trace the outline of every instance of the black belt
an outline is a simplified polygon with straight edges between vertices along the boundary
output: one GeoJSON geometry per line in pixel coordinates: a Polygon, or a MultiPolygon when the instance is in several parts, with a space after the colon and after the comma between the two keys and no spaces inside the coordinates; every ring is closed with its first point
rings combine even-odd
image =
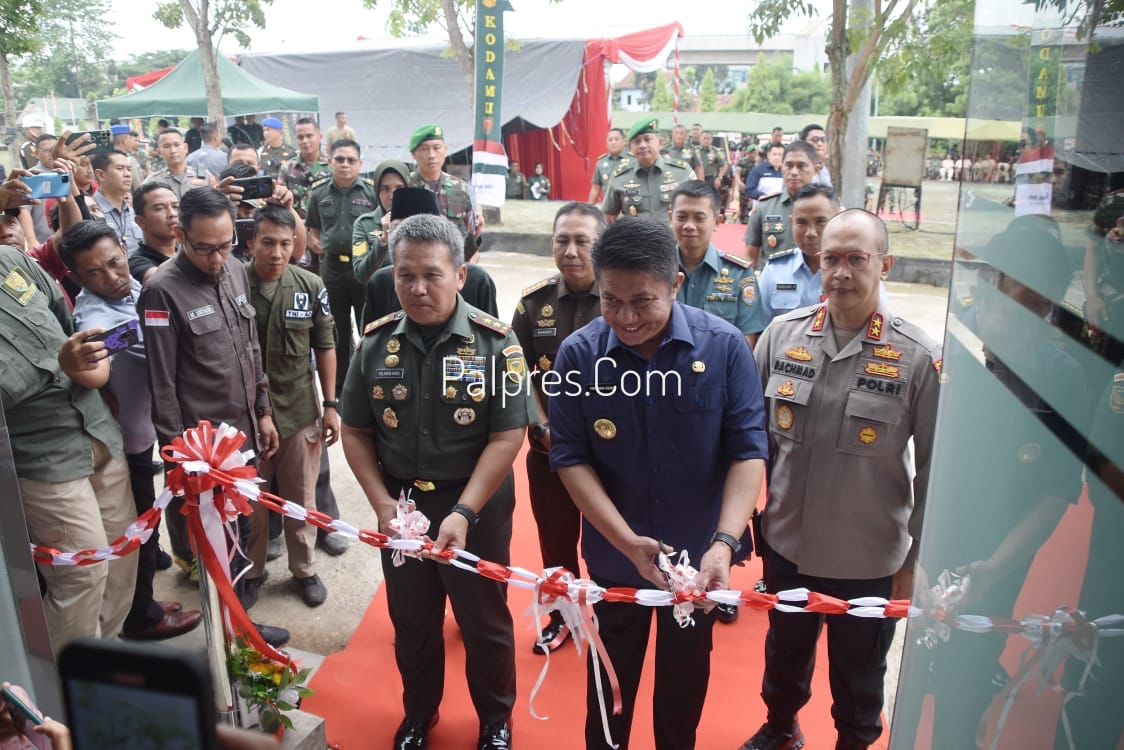
{"type": "Polygon", "coordinates": [[[468,483],[468,478],[460,479],[439,480],[411,479],[413,480],[400,479],[391,475],[387,474],[387,478],[405,488],[412,487],[426,493],[462,487],[468,483]]]}

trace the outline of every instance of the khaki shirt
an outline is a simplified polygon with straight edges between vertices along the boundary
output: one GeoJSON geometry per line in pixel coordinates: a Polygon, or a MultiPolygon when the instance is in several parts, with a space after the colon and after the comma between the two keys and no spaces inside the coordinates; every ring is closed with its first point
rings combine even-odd
{"type": "Polygon", "coordinates": [[[350,366],[341,397],[341,419],[347,425],[361,429],[374,429],[377,456],[384,473],[407,483],[416,480],[443,482],[468,480],[492,433],[524,427],[537,419],[529,391],[526,362],[512,328],[459,299],[456,310],[427,351],[421,329],[400,310],[371,323],[350,366]]]}
{"type": "Polygon", "coordinates": [[[726,163],[726,159],[721,150],[713,145],[709,147],[698,147],[697,151],[699,161],[703,167],[704,179],[709,182],[712,182],[726,163]]]}
{"type": "Polygon", "coordinates": [[[893,575],[901,568],[919,535],[929,471],[936,410],[941,355],[939,345],[916,326],[895,316],[882,305],[871,317],[866,330],[838,351],[826,304],[801,309],[776,318],[759,339],[754,354],[761,375],[768,416],[771,468],[763,532],[770,547],[798,566],[803,575],[842,579],[875,579],[893,575]],[[916,472],[911,491],[908,440],[914,439],[916,472]]]}
{"type": "Polygon", "coordinates": [[[778,252],[782,252],[795,246],[791,228],[791,217],[793,196],[785,190],[771,198],[759,201],[749,216],[746,230],[743,236],[744,244],[761,248],[765,256],[778,252]]]}
{"type": "Polygon", "coordinates": [[[592,184],[600,186],[604,188],[608,185],[611,175],[621,167],[635,162],[635,158],[627,151],[617,155],[613,155],[606,153],[598,157],[595,167],[592,179],[592,184]]]}
{"type": "Polygon", "coordinates": [[[685,181],[696,179],[696,175],[687,163],[676,159],[670,159],[660,156],[649,169],[643,167],[634,159],[614,172],[606,188],[602,211],[610,218],[621,214],[653,220],[670,227],[669,209],[672,196],[677,188],[685,181]]]}
{"type": "Polygon", "coordinates": [[[694,147],[686,143],[683,147],[678,147],[670,145],[661,150],[661,155],[686,162],[692,169],[703,166],[699,156],[694,147]]]}
{"type": "Polygon", "coordinates": [[[93,474],[93,464],[90,437],[102,442],[113,455],[123,452],[123,440],[119,429],[98,391],[75,385],[59,366],[58,355],[68,336],[74,333],[74,324],[57,284],[32,259],[12,246],[0,246],[0,398],[5,414],[17,475],[23,479],[52,482],[72,481],[93,474]]]}
{"type": "Polygon", "coordinates": [[[312,350],[335,350],[336,341],[333,318],[329,308],[327,292],[321,279],[313,273],[290,265],[286,266],[270,301],[261,293],[262,281],[250,262],[245,264],[251,299],[255,311],[264,369],[269,381],[275,424],[282,440],[311,425],[322,415],[315,385],[314,370],[310,354],[312,350]]]}
{"type": "MultiPolygon", "coordinates": [[[[542,374],[551,371],[562,341],[573,332],[600,316],[600,299],[596,280],[588,292],[571,292],[559,273],[523,290],[523,296],[517,304],[511,326],[520,343],[532,372],[532,380],[539,393],[545,416],[548,408],[548,398],[543,386],[542,374]]],[[[557,392],[557,387],[551,387],[551,392],[557,392]]]]}
{"type": "Polygon", "coordinates": [[[223,421],[243,431],[249,437],[247,448],[257,448],[257,410],[270,407],[268,380],[263,370],[253,306],[250,301],[247,277],[241,262],[229,257],[217,283],[194,267],[181,249],[174,258],[162,265],[143,288],[137,306],[144,337],[153,402],[153,420],[161,446],[205,418],[217,426],[223,421]]]}

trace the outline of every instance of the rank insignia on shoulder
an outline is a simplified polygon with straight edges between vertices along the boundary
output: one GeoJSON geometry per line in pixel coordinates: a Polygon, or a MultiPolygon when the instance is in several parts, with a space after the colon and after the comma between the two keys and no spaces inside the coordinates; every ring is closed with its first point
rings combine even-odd
{"type": "Polygon", "coordinates": [[[556,282],[556,278],[549,277],[527,287],[523,289],[521,296],[527,296],[539,290],[556,282]]]}
{"type": "Polygon", "coordinates": [[[737,266],[743,269],[747,269],[751,268],[750,262],[746,259],[736,255],[725,252],[720,252],[719,254],[721,259],[725,262],[727,262],[737,266]]]}
{"type": "Polygon", "coordinates": [[[804,347],[802,346],[794,349],[790,349],[785,352],[785,356],[790,359],[803,362],[812,361],[813,355],[804,347]]]}
{"type": "Polygon", "coordinates": [[[884,324],[884,318],[881,313],[875,312],[871,317],[868,327],[867,334],[867,338],[877,341],[880,341],[882,337],[884,324]]]}
{"type": "Polygon", "coordinates": [[[480,326],[494,331],[502,335],[506,335],[511,330],[510,326],[487,315],[483,315],[475,313],[470,313],[469,316],[470,321],[480,326]]]}
{"type": "Polygon", "coordinates": [[[331,181],[331,176],[324,176],[314,181],[309,185],[310,189],[314,189],[326,184],[331,181]]]}
{"type": "MultiPolygon", "coordinates": [[[[885,346],[877,347],[873,349],[873,356],[878,358],[896,361],[900,360],[902,356],[902,352],[893,348],[892,344],[887,343],[885,346]]],[[[939,365],[935,362],[935,366],[937,366],[939,372],[939,365]]]]}
{"type": "Polygon", "coordinates": [[[814,332],[819,332],[823,330],[825,325],[827,309],[826,305],[821,305],[816,312],[811,329],[814,332]]]}
{"type": "Polygon", "coordinates": [[[938,359],[933,361],[933,366],[935,370],[939,373],[942,371],[943,359],[938,359]]]}
{"type": "Polygon", "coordinates": [[[368,324],[364,329],[364,335],[367,335],[381,327],[391,322],[399,320],[404,316],[404,311],[395,311],[397,312],[390,313],[375,320],[368,324]]]}

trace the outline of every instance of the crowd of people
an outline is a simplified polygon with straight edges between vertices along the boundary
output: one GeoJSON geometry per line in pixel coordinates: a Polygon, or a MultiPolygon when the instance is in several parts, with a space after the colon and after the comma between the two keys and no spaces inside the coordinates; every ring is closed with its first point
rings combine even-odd
{"type": "MultiPolygon", "coordinates": [[[[247,435],[260,473],[285,499],[339,518],[326,448],[337,441],[386,534],[402,494],[431,520],[432,559],[457,548],[503,566],[509,563],[515,493],[512,466],[526,438],[530,497],[545,568],[564,567],[607,587],[668,587],[666,557],[684,551],[698,567],[697,592],[728,589],[730,568],[755,550],[764,557],[764,589],[807,589],[833,597],[910,597],[930,461],[942,354],[938,343],[889,308],[882,283],[894,265],[886,227],[867,210],[842,209],[825,170],[827,134],[813,123],[792,140],[775,130],[756,165],[738,172],[756,205],[746,218],[745,256],[719,251],[714,243],[731,166],[701,126],[674,128],[666,145],[653,118],[608,133],[608,152],[595,164],[589,201],[559,204],[551,237],[556,273],[525,288],[508,324],[491,277],[475,260],[484,226],[465,182],[446,171],[447,144],[439,124],[419,126],[408,143],[415,167],[391,159],[363,176],[361,148],[341,111],[326,141],[315,118],[295,121],[296,149],[283,142],[281,121],[240,117],[227,131],[199,121],[186,133],[168,126],[155,137],[161,166],[138,164],[125,129],[119,148],[91,156],[92,143],[40,133],[30,168],[70,174],[71,193],[53,206],[31,202],[19,168],[0,187],[2,392],[30,540],[61,551],[102,547],[154,502],[154,450],[203,419],[231,424],[247,435]],[[271,195],[249,199],[239,178],[273,176],[271,195]],[[124,324],[137,333],[120,351],[99,336],[124,324]],[[750,523],[769,466],[765,513],[750,523]]],[[[464,638],[468,687],[479,719],[479,750],[509,749],[516,686],[513,624],[503,583],[423,559],[397,564],[386,550],[382,558],[404,714],[392,747],[421,750],[438,719],[444,678],[443,626],[446,597],[464,638]]],[[[879,738],[891,621],[770,611],[762,691],[768,718],[742,750],[796,750],[805,744],[797,717],[809,698],[817,639],[826,623],[838,750],[868,748],[879,738]]],[[[598,684],[609,677],[590,661],[585,747],[628,747],[642,666],[654,617],[656,748],[693,748],[709,678],[713,626],[736,619],[739,608],[707,602],[682,629],[670,610],[602,600],[594,605],[603,644],[620,680],[623,710],[602,723],[598,684]]],[[[176,505],[167,514],[169,556],[155,534],[137,554],[82,568],[39,565],[50,637],[56,650],[80,635],[163,639],[197,627],[201,613],[153,598],[153,573],[173,563],[197,577],[198,561],[176,505]]],[[[330,595],[317,573],[317,551],[343,555],[347,541],[259,507],[238,525],[246,553],[236,591],[248,611],[258,600],[267,561],[284,555],[305,605],[320,607],[330,595]]],[[[509,197],[550,197],[541,163],[527,180],[513,163],[509,197]]],[[[556,612],[534,642],[537,653],[554,652],[574,634],[556,612]]],[[[271,645],[289,641],[284,627],[256,625],[271,645]]]]}

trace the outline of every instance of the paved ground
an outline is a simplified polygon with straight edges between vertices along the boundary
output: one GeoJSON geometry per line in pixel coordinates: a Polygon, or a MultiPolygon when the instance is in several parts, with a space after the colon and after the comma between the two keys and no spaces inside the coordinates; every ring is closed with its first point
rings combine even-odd
{"type": "MultiPolygon", "coordinates": [[[[304,666],[315,666],[320,662],[314,655],[326,655],[342,650],[356,628],[382,579],[381,564],[377,550],[354,542],[344,556],[333,558],[319,552],[318,571],[330,592],[327,602],[319,608],[309,609],[301,602],[298,591],[287,570],[284,557],[268,564],[270,575],[251,614],[255,621],[287,627],[292,633],[292,647],[306,653],[304,666]]],[[[501,318],[509,318],[523,288],[548,275],[554,270],[551,259],[512,253],[488,253],[480,261],[496,280],[501,318]]],[[[891,307],[901,315],[916,322],[936,338],[943,338],[947,291],[939,288],[907,284],[888,284],[891,307]]],[[[372,528],[375,522],[374,515],[347,466],[341,449],[338,444],[329,450],[333,471],[332,480],[343,518],[355,526],[372,528]]],[[[177,568],[158,574],[156,582],[157,598],[178,600],[189,606],[198,606],[198,591],[177,568]]],[[[179,639],[184,646],[201,648],[204,636],[200,630],[179,639]]],[[[897,681],[895,668],[887,679],[891,686],[897,681]]],[[[532,566],[537,561],[519,561],[532,566]]]]}

